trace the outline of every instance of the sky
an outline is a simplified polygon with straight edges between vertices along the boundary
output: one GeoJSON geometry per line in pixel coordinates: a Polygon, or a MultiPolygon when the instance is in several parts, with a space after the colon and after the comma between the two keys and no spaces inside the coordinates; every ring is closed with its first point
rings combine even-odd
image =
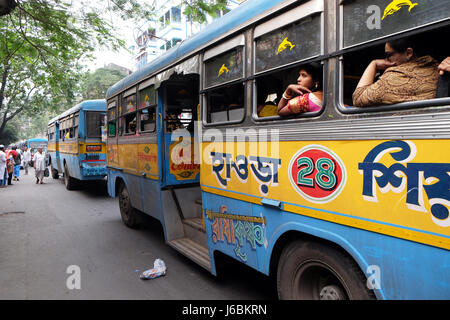
{"type": "MultiPolygon", "coordinates": [[[[98,50],[93,53],[95,60],[86,63],[90,71],[94,71],[99,68],[101,68],[110,63],[113,63],[127,68],[134,71],[135,67],[132,52],[129,52],[123,48],[119,52],[115,52],[111,50],[98,50]]],[[[135,24],[131,22],[120,22],[116,27],[116,32],[121,35],[121,38],[126,41],[126,45],[127,47],[133,44],[134,40],[133,35],[133,31],[135,24]]]]}

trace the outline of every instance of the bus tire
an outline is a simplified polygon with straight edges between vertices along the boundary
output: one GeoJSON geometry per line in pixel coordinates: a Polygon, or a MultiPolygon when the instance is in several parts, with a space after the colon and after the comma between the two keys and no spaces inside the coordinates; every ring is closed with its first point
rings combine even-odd
{"type": "Polygon", "coordinates": [[[67,190],[74,190],[75,188],[75,183],[74,178],[71,177],[68,169],[67,164],[64,164],[64,178],[65,186],[67,190]]]}
{"type": "Polygon", "coordinates": [[[366,286],[366,279],[356,263],[347,255],[340,251],[322,243],[302,240],[298,240],[291,243],[285,247],[280,257],[277,273],[277,287],[279,298],[285,300],[367,300],[375,298],[373,291],[366,286]]]}
{"type": "Polygon", "coordinates": [[[51,166],[51,174],[53,179],[59,179],[59,174],[57,170],[53,168],[52,164],[51,166]]]}
{"type": "Polygon", "coordinates": [[[132,206],[128,191],[124,183],[122,182],[119,187],[119,204],[121,216],[123,223],[128,227],[132,229],[136,229],[139,227],[138,214],[137,210],[134,208],[132,206]]]}

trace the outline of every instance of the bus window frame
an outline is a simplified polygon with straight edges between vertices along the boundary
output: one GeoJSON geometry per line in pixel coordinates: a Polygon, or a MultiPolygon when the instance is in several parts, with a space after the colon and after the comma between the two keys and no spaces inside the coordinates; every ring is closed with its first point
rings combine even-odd
{"type": "Polygon", "coordinates": [[[430,31],[437,30],[443,27],[450,26],[450,20],[434,22],[386,35],[378,38],[353,45],[344,48],[344,1],[337,0],[337,4],[339,8],[339,13],[337,21],[337,25],[338,35],[337,40],[338,48],[337,52],[331,54],[330,57],[338,57],[337,62],[335,77],[336,86],[335,103],[338,112],[345,115],[366,114],[372,114],[381,113],[384,115],[389,112],[414,110],[424,108],[424,113],[435,112],[431,107],[439,107],[443,110],[450,105],[450,97],[429,99],[425,100],[403,102],[389,105],[377,105],[366,107],[344,106],[344,57],[346,53],[364,50],[374,46],[382,44],[389,40],[394,40],[430,31]]]}
{"type": "Polygon", "coordinates": [[[120,107],[121,110],[120,115],[120,121],[122,129],[121,136],[133,136],[137,134],[138,132],[138,123],[137,114],[138,106],[137,102],[138,94],[137,85],[136,85],[129,89],[128,89],[121,94],[119,98],[121,102],[120,107]],[[125,117],[132,115],[134,112],[136,119],[136,127],[134,132],[127,133],[125,132],[126,124],[125,117]],[[123,107],[124,109],[123,102],[128,97],[132,95],[135,95],[135,109],[132,111],[127,112],[123,112],[123,107]]]}
{"type": "Polygon", "coordinates": [[[118,111],[117,109],[118,105],[116,97],[114,97],[107,102],[107,132],[108,130],[107,138],[110,139],[115,139],[118,135],[118,111]],[[115,131],[114,135],[110,135],[109,132],[109,122],[111,121],[114,120],[115,122],[115,131]],[[114,112],[115,117],[111,119],[109,117],[109,110],[112,110],[110,109],[115,109],[114,112]]]}
{"type": "Polygon", "coordinates": [[[157,128],[156,117],[157,119],[158,91],[155,84],[155,77],[142,81],[137,87],[136,106],[137,116],[137,132],[140,134],[144,134],[155,133],[157,128]],[[141,121],[140,114],[141,116],[141,111],[145,109],[152,109],[150,108],[154,108],[155,120],[153,121],[154,125],[153,129],[151,130],[141,130],[141,121]],[[139,107],[140,101],[140,91],[144,90],[153,86],[155,93],[155,98],[154,103],[148,106],[142,107],[144,108],[139,107]]]}
{"type": "Polygon", "coordinates": [[[252,64],[251,99],[251,117],[253,122],[258,123],[270,121],[275,122],[294,122],[306,118],[308,119],[318,117],[324,112],[327,106],[328,78],[328,59],[324,59],[324,55],[326,43],[325,35],[327,30],[325,20],[325,5],[324,0],[318,0],[304,3],[274,18],[256,26],[253,30],[252,41],[252,64]],[[259,117],[257,113],[257,91],[256,82],[259,77],[263,77],[274,73],[304,65],[313,62],[320,62],[322,67],[322,77],[323,105],[320,111],[312,112],[308,112],[286,116],[259,117]],[[256,39],[275,30],[280,29],[288,25],[316,14],[320,14],[320,22],[321,26],[320,35],[320,54],[302,59],[283,65],[256,73],[256,39]],[[280,24],[279,21],[283,21],[283,17],[290,17],[280,24]],[[275,26],[275,29],[267,28],[267,26],[275,26]],[[265,30],[263,31],[258,31],[258,28],[265,30]]]}
{"type": "Polygon", "coordinates": [[[249,79],[246,77],[247,71],[247,61],[249,53],[247,49],[247,43],[245,33],[241,33],[230,40],[221,43],[206,51],[201,58],[201,68],[200,73],[201,77],[200,82],[202,87],[200,91],[200,105],[202,120],[202,125],[205,127],[212,127],[237,124],[244,122],[247,116],[247,110],[248,108],[247,103],[249,79]],[[239,120],[226,121],[212,122],[211,123],[207,122],[208,114],[208,100],[207,95],[208,93],[226,86],[234,85],[241,84],[244,86],[243,118],[239,120]],[[243,70],[241,78],[232,80],[219,84],[208,87],[206,87],[206,67],[205,62],[210,59],[225,53],[240,46],[242,47],[242,56],[243,70]]]}

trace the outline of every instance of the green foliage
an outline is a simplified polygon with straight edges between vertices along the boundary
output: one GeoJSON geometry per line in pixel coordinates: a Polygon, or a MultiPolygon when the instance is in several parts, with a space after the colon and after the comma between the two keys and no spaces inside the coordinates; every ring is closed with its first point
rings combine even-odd
{"type": "Polygon", "coordinates": [[[84,78],[81,85],[82,95],[83,100],[98,99],[104,99],[106,95],[108,88],[122,79],[126,76],[126,73],[118,69],[110,68],[99,68],[95,72],[87,74],[84,78]]]}
{"type": "Polygon", "coordinates": [[[228,0],[183,0],[182,3],[186,5],[185,9],[183,13],[189,18],[189,20],[197,22],[202,23],[206,22],[206,19],[208,15],[213,17],[217,17],[217,12],[226,8],[228,0]]]}
{"type": "MultiPolygon", "coordinates": [[[[49,113],[57,113],[74,105],[81,93],[83,98],[105,97],[106,87],[118,81],[120,75],[102,70],[86,77],[81,61],[85,61],[99,47],[105,47],[114,50],[124,47],[125,42],[117,37],[112,16],[117,16],[122,19],[133,19],[140,22],[151,19],[156,7],[156,1],[128,0],[16,0],[17,6],[10,14],[0,17],[0,137],[5,134],[6,124],[20,115],[33,118],[49,113]]],[[[207,15],[216,16],[216,12],[225,8],[228,0],[179,0],[188,6],[184,13],[193,21],[205,22],[207,15]]]]}

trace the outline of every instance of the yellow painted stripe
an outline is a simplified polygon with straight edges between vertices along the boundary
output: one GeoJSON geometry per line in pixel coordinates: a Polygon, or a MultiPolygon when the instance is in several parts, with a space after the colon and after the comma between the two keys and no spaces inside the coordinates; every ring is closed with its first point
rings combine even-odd
{"type": "MultiPolygon", "coordinates": [[[[284,203],[283,210],[289,212],[339,224],[386,235],[421,243],[450,250],[450,239],[436,235],[426,233],[384,224],[355,218],[307,208],[284,203]]],[[[260,198],[218,189],[202,186],[202,191],[230,198],[261,205],[261,201],[260,198]]]]}

